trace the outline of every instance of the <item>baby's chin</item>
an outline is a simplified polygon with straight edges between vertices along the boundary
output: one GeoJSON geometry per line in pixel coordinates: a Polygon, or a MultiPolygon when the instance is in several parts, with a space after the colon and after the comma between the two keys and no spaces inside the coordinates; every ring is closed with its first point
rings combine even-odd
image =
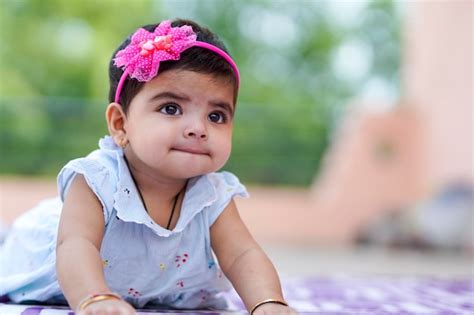
{"type": "Polygon", "coordinates": [[[188,179],[208,174],[216,172],[220,170],[223,166],[218,166],[220,167],[212,167],[185,169],[184,167],[180,170],[176,170],[176,169],[172,172],[169,173],[170,177],[177,179],[188,179]]]}
{"type": "Polygon", "coordinates": [[[165,175],[167,177],[172,179],[183,180],[184,180],[200,176],[214,172],[218,170],[219,169],[214,168],[210,168],[200,169],[199,168],[193,169],[185,169],[185,167],[181,168],[183,169],[176,169],[172,171],[167,171],[165,175]]]}
{"type": "Polygon", "coordinates": [[[179,180],[192,178],[219,171],[227,162],[226,156],[220,156],[210,155],[205,157],[197,156],[189,156],[185,154],[174,154],[175,155],[166,158],[166,163],[162,163],[156,170],[160,175],[171,179],[175,179],[179,180]]]}

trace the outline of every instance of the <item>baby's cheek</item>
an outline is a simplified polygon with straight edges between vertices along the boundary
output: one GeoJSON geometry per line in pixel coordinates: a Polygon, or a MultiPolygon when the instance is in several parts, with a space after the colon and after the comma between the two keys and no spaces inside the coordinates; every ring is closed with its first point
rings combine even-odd
{"type": "Polygon", "coordinates": [[[218,152],[216,152],[215,159],[216,157],[216,161],[215,161],[218,166],[218,170],[219,169],[225,165],[231,154],[231,151],[232,147],[230,142],[226,143],[224,143],[219,146],[218,152]]]}

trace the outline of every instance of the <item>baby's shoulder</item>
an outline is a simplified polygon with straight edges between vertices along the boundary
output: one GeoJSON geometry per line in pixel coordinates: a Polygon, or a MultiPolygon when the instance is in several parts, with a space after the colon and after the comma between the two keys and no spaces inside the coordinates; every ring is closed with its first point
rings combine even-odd
{"type": "Polygon", "coordinates": [[[99,143],[99,148],[86,156],[69,161],[59,172],[57,180],[59,193],[63,201],[74,178],[78,175],[82,175],[91,189],[99,198],[105,207],[110,208],[113,203],[113,197],[116,190],[120,172],[119,168],[121,155],[123,155],[122,151],[110,146],[112,145],[108,143],[108,139],[104,145],[104,138],[99,143]]]}
{"type": "Polygon", "coordinates": [[[232,188],[240,186],[243,186],[237,176],[230,172],[226,171],[222,171],[220,172],[215,172],[204,175],[204,176],[210,183],[215,189],[219,190],[223,188],[226,189],[232,188]]]}
{"type": "Polygon", "coordinates": [[[88,177],[100,178],[106,176],[116,180],[118,176],[118,162],[117,158],[101,150],[95,150],[88,155],[84,157],[74,159],[68,162],[63,168],[59,174],[59,178],[66,172],[78,173],[88,177]]]}
{"type": "Polygon", "coordinates": [[[83,175],[92,174],[100,174],[110,176],[117,180],[119,169],[119,160],[123,153],[114,143],[110,136],[106,136],[99,141],[99,148],[93,151],[84,157],[73,159],[66,164],[61,172],[69,169],[81,173],[86,173],[83,175]]]}
{"type": "Polygon", "coordinates": [[[237,196],[247,198],[249,195],[246,188],[234,174],[226,171],[212,173],[202,176],[200,180],[201,185],[199,190],[204,194],[211,194],[213,202],[209,203],[208,211],[207,211],[210,217],[210,221],[211,225],[223,211],[233,198],[237,196]]]}
{"type": "Polygon", "coordinates": [[[85,157],[78,159],[78,163],[83,163],[85,167],[91,168],[91,170],[95,171],[99,171],[106,172],[108,175],[114,177],[117,181],[119,173],[119,164],[120,155],[116,152],[99,149],[93,151],[85,157]]]}

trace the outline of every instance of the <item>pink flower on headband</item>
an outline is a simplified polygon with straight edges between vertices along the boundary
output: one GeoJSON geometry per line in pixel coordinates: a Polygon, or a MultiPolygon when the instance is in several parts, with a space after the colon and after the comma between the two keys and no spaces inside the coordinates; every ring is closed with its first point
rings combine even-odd
{"type": "Polygon", "coordinates": [[[142,28],[138,29],[132,36],[130,44],[122,50],[117,53],[114,59],[115,65],[128,72],[129,76],[143,82],[149,81],[157,75],[161,61],[174,60],[179,60],[181,52],[192,46],[196,41],[196,35],[193,31],[191,26],[171,27],[171,21],[166,20],[162,22],[155,28],[154,32],[150,32],[142,28]]]}

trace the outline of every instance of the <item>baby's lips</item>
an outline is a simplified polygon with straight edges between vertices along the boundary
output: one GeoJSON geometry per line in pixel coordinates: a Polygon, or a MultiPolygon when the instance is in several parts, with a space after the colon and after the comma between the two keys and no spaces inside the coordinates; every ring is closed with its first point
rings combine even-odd
{"type": "Polygon", "coordinates": [[[207,155],[209,154],[208,151],[205,150],[201,148],[191,147],[175,147],[171,149],[175,150],[180,151],[188,153],[196,154],[207,155]]]}

